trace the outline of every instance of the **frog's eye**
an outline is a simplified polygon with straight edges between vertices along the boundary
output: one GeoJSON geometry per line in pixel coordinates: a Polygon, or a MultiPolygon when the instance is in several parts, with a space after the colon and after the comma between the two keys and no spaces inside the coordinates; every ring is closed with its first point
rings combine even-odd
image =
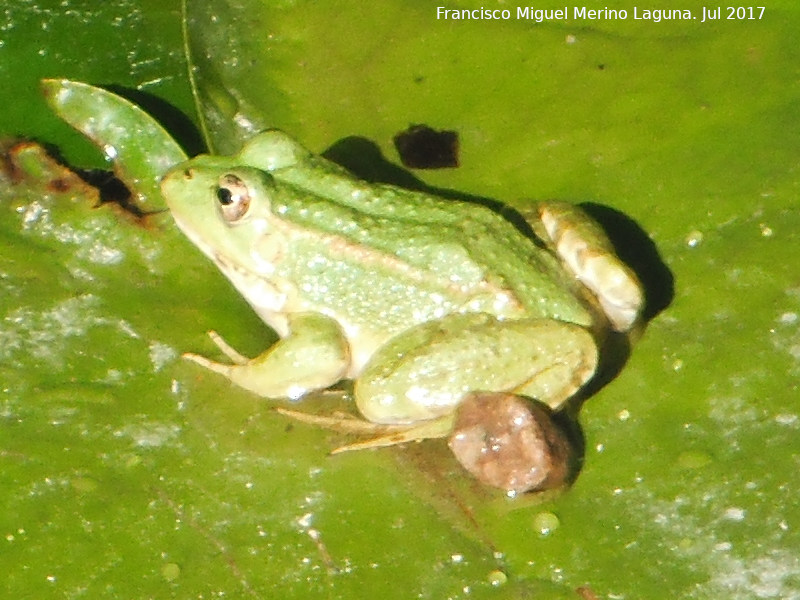
{"type": "Polygon", "coordinates": [[[229,222],[235,222],[241,219],[248,211],[250,204],[250,197],[248,189],[244,182],[238,177],[232,174],[226,174],[221,177],[216,191],[216,195],[223,218],[229,222]]]}

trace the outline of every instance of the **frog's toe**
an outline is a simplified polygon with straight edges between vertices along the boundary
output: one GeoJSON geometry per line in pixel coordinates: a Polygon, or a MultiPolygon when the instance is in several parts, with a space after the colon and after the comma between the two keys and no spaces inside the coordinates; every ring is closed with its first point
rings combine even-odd
{"type": "Polygon", "coordinates": [[[448,416],[410,425],[385,425],[374,423],[349,415],[339,415],[331,416],[315,415],[283,408],[275,408],[276,412],[288,417],[304,423],[342,433],[369,436],[365,439],[333,449],[331,454],[337,454],[350,451],[391,446],[425,439],[445,437],[452,429],[452,417],[448,416]]]}
{"type": "Polygon", "coordinates": [[[198,354],[190,353],[184,353],[181,357],[199,365],[204,368],[224,376],[230,380],[231,366],[220,363],[218,363],[198,354]]]}
{"type": "Polygon", "coordinates": [[[344,433],[361,434],[374,434],[380,430],[385,430],[387,426],[381,426],[353,416],[345,414],[337,413],[331,416],[318,415],[277,407],[274,410],[280,414],[304,423],[344,433]]]}
{"type": "Polygon", "coordinates": [[[447,436],[451,432],[453,420],[452,415],[443,417],[412,425],[396,425],[390,426],[374,424],[375,431],[382,433],[374,437],[342,446],[333,450],[330,454],[337,454],[349,451],[385,447],[447,436]]]}
{"type": "Polygon", "coordinates": [[[248,363],[250,359],[241,354],[232,347],[215,331],[211,330],[208,335],[218,348],[234,363],[240,365],[244,365],[248,363]]]}

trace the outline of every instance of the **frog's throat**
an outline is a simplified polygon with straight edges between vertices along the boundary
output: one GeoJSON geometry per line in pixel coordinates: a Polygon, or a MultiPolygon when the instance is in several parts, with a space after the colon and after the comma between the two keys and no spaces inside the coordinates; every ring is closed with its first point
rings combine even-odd
{"type": "Polygon", "coordinates": [[[258,273],[236,263],[220,252],[213,251],[208,255],[211,259],[250,305],[263,321],[273,329],[282,338],[289,334],[289,327],[287,314],[293,310],[290,304],[292,298],[296,296],[296,290],[293,284],[281,278],[258,273]]]}

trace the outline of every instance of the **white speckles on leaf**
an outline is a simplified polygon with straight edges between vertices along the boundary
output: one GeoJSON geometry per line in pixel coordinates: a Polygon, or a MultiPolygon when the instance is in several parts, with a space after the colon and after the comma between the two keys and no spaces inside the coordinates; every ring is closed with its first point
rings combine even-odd
{"type": "Polygon", "coordinates": [[[39,360],[43,360],[54,366],[61,365],[65,359],[65,350],[71,338],[86,336],[92,328],[107,326],[114,327],[126,335],[131,336],[130,326],[125,322],[101,315],[101,303],[98,297],[91,294],[85,294],[58,302],[49,309],[41,310],[25,307],[14,309],[4,316],[0,322],[0,363],[20,364],[25,357],[32,356],[39,360]]]}
{"type": "Polygon", "coordinates": [[[133,423],[113,432],[115,437],[125,437],[130,438],[133,444],[138,447],[160,447],[177,438],[181,431],[180,427],[174,424],[169,424],[154,422],[145,422],[141,423],[133,423]]]}
{"type": "Polygon", "coordinates": [[[149,346],[149,356],[155,372],[158,372],[167,364],[173,361],[177,358],[177,352],[171,347],[158,341],[152,341],[149,346]]]}

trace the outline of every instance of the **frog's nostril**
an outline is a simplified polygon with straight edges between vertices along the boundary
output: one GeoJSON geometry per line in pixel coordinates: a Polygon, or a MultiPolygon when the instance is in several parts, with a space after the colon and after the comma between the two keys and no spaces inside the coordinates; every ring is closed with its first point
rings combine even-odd
{"type": "Polygon", "coordinates": [[[194,169],[188,168],[184,170],[184,178],[188,180],[192,179],[194,174],[193,170],[194,169]]]}

